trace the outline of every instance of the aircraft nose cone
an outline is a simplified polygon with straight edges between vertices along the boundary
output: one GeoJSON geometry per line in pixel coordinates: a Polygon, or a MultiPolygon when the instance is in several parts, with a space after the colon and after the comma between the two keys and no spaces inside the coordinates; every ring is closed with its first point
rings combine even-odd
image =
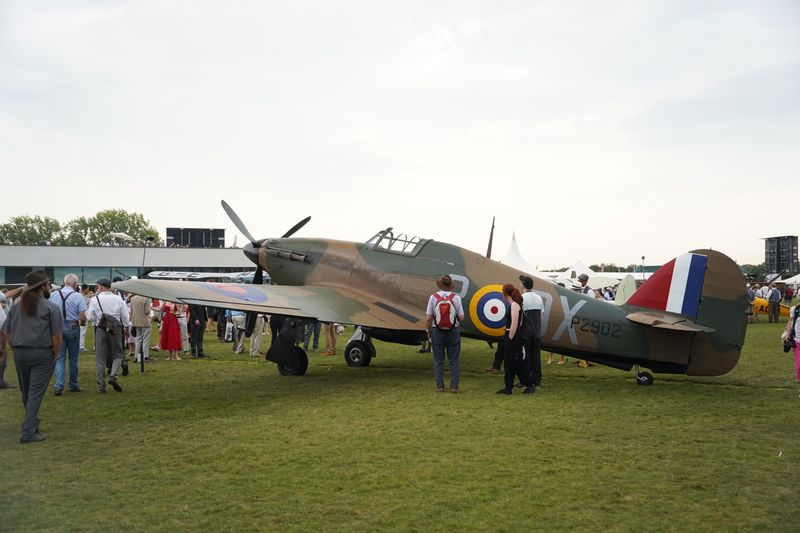
{"type": "Polygon", "coordinates": [[[243,247],[243,251],[247,258],[253,262],[254,264],[258,265],[258,252],[261,244],[261,240],[256,242],[247,244],[243,247]]]}

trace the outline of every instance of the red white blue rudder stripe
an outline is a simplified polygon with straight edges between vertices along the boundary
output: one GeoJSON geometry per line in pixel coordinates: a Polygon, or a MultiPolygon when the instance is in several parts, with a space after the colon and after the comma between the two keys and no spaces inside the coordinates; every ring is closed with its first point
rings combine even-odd
{"type": "Polygon", "coordinates": [[[698,254],[686,253],[674,259],[660,268],[632,295],[626,304],[670,312],[696,318],[699,307],[707,264],[707,256],[698,254]]]}

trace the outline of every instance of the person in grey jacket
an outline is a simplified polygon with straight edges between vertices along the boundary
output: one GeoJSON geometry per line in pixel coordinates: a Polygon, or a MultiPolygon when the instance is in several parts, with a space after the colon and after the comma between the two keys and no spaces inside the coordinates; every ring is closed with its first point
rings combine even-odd
{"type": "Polygon", "coordinates": [[[55,360],[60,350],[63,330],[63,317],[60,309],[50,301],[50,281],[44,272],[37,271],[26,274],[26,284],[22,291],[21,301],[10,309],[6,322],[4,323],[0,343],[0,358],[5,358],[7,342],[14,349],[14,358],[25,415],[21,431],[20,443],[40,442],[46,439],[40,434],[39,411],[49,383],[54,371],[55,360]]]}

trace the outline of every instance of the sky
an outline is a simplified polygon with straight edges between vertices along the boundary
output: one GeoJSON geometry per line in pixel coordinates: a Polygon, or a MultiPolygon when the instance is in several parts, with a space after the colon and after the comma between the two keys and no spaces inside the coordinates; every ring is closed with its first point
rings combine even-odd
{"type": "Polygon", "coordinates": [[[763,237],[800,234],[796,213],[800,196],[800,1],[777,1],[382,1],[290,2],[173,0],[97,1],[0,0],[0,180],[4,197],[2,222],[19,215],[49,216],[63,222],[113,207],[141,213],[164,235],[166,226],[226,228],[227,244],[245,242],[219,205],[225,198],[256,238],[278,236],[308,214],[313,220],[295,236],[364,241],[384,227],[485,252],[492,218],[496,217],[493,259],[503,259],[514,231],[523,257],[540,270],[583,263],[660,264],[691,249],[713,247],[743,264],[764,262],[763,237]]]}

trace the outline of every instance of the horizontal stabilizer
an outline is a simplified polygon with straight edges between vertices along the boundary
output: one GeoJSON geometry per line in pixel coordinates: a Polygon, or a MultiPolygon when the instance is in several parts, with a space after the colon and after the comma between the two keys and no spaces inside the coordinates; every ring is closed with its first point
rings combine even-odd
{"type": "Polygon", "coordinates": [[[715,329],[699,325],[680,316],[664,313],[642,312],[635,312],[627,315],[626,318],[631,321],[640,324],[656,328],[697,333],[701,332],[706,333],[713,333],[715,329]]]}

